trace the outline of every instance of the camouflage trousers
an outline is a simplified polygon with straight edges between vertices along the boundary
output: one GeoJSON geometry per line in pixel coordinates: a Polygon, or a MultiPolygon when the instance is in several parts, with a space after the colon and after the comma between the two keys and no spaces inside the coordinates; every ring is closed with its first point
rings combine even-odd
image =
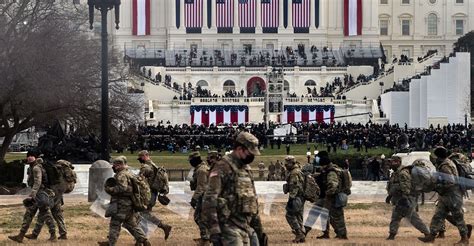
{"type": "Polygon", "coordinates": [[[325,204],[325,208],[328,209],[329,213],[329,222],[327,226],[327,231],[329,231],[329,224],[332,226],[335,232],[338,236],[347,236],[347,232],[346,227],[344,215],[344,209],[343,207],[337,208],[334,206],[335,202],[335,198],[332,198],[326,197],[325,204]]]}
{"type": "Polygon", "coordinates": [[[297,198],[290,198],[287,203],[286,208],[286,214],[285,216],[287,221],[291,228],[293,233],[297,235],[304,233],[303,220],[304,205],[305,201],[304,198],[300,197],[295,197],[297,198]]]}
{"type": "MultiPolygon", "coordinates": [[[[66,225],[64,219],[62,205],[64,204],[63,201],[62,196],[61,198],[56,200],[54,205],[51,209],[51,213],[53,218],[57,225],[58,229],[60,235],[67,235],[67,230],[66,225]]],[[[39,235],[41,231],[45,221],[38,218],[35,227],[32,232],[32,234],[37,235],[39,235]]]]}
{"type": "Polygon", "coordinates": [[[431,221],[430,226],[430,231],[433,235],[444,229],[445,220],[451,213],[451,218],[452,222],[458,229],[461,236],[467,235],[467,228],[464,220],[464,216],[462,195],[454,192],[445,196],[440,196],[437,204],[436,209],[431,221]]]}
{"type": "Polygon", "coordinates": [[[209,238],[210,238],[208,229],[205,223],[205,217],[204,219],[201,212],[202,208],[202,199],[200,199],[200,200],[197,204],[194,213],[194,220],[198,226],[200,231],[200,238],[205,240],[209,240],[209,238]]]}
{"type": "Polygon", "coordinates": [[[259,246],[259,242],[258,237],[254,230],[249,226],[248,225],[248,230],[243,230],[243,229],[232,224],[224,224],[221,228],[221,238],[223,245],[240,246],[248,245],[249,246],[259,246]]]}
{"type": "Polygon", "coordinates": [[[121,208],[117,214],[112,216],[110,221],[109,228],[109,235],[108,237],[109,241],[109,245],[113,246],[116,245],[117,241],[119,237],[122,226],[130,232],[137,242],[142,242],[146,240],[146,236],[143,231],[138,225],[138,216],[131,207],[127,209],[121,208]]]}
{"type": "Polygon", "coordinates": [[[429,234],[430,232],[428,228],[419,216],[416,210],[416,202],[414,198],[409,199],[410,206],[406,207],[394,206],[392,212],[391,221],[389,227],[389,234],[397,234],[400,225],[401,219],[405,218],[419,231],[424,234],[429,234]]]}
{"type": "MultiPolygon", "coordinates": [[[[446,220],[451,224],[455,226],[456,226],[456,222],[451,214],[448,214],[448,216],[446,216],[446,220]]],[[[440,228],[440,231],[446,231],[446,223],[444,222],[440,228]]]]}
{"type": "Polygon", "coordinates": [[[47,207],[39,208],[35,205],[28,207],[26,207],[25,213],[23,217],[23,221],[20,230],[21,233],[26,234],[38,210],[39,210],[38,215],[37,221],[42,223],[46,223],[49,229],[50,234],[55,234],[55,227],[50,209],[47,207]]]}

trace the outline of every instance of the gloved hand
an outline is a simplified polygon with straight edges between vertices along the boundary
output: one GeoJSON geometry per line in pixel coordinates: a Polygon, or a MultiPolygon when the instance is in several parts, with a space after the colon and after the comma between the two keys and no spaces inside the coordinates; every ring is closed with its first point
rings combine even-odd
{"type": "Polygon", "coordinates": [[[193,198],[192,198],[190,202],[190,205],[195,209],[197,205],[197,200],[193,198]]]}
{"type": "Polygon", "coordinates": [[[210,239],[211,243],[215,246],[223,246],[223,244],[221,240],[221,234],[212,234],[210,237],[210,239]]]}
{"type": "Polygon", "coordinates": [[[391,202],[391,200],[392,196],[390,195],[388,195],[385,200],[385,203],[390,204],[391,202]]]}

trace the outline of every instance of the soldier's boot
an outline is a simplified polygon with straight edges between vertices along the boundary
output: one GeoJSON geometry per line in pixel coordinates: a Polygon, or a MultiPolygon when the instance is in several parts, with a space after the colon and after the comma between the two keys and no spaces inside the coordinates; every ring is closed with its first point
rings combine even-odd
{"type": "Polygon", "coordinates": [[[109,242],[108,241],[104,241],[102,242],[98,242],[98,245],[101,246],[109,246],[109,242]]]}
{"type": "Polygon", "coordinates": [[[390,233],[388,237],[387,236],[386,240],[395,240],[395,238],[396,234],[394,233],[390,233]]]}
{"type": "Polygon", "coordinates": [[[467,233],[467,237],[470,239],[472,232],[473,226],[471,224],[467,224],[466,226],[468,231],[467,233]]]}
{"type": "Polygon", "coordinates": [[[436,235],[434,234],[426,234],[425,237],[419,237],[418,239],[423,242],[428,243],[433,243],[435,241],[436,235]]]}
{"type": "Polygon", "coordinates": [[[324,230],[323,235],[317,237],[317,239],[330,239],[329,231],[325,231],[324,230]]]}
{"type": "Polygon", "coordinates": [[[37,240],[38,236],[37,234],[32,233],[30,234],[26,234],[24,237],[31,240],[37,240]]]}
{"type": "Polygon", "coordinates": [[[305,236],[303,232],[301,231],[299,232],[297,232],[295,238],[292,242],[295,243],[304,243],[305,241],[305,236]]]}
{"type": "Polygon", "coordinates": [[[469,245],[469,239],[467,235],[463,235],[465,236],[462,236],[460,241],[459,241],[454,245],[469,245]]]}
{"type": "Polygon", "coordinates": [[[343,240],[348,240],[348,239],[347,235],[343,234],[344,235],[336,235],[336,237],[335,238],[343,240]]]}
{"type": "Polygon", "coordinates": [[[55,233],[51,233],[50,236],[51,237],[47,240],[51,242],[56,242],[57,240],[57,238],[55,233]]]}
{"type": "Polygon", "coordinates": [[[163,223],[158,227],[162,229],[165,235],[165,240],[167,240],[169,236],[172,229],[173,228],[169,225],[167,224],[163,224],[163,223]]]}
{"type": "Polygon", "coordinates": [[[437,238],[445,238],[445,232],[443,229],[441,232],[440,230],[437,236],[437,238]]]}
{"type": "Polygon", "coordinates": [[[307,235],[312,229],[312,227],[304,226],[305,231],[304,232],[305,236],[307,236],[307,235]]]}
{"type": "Polygon", "coordinates": [[[209,240],[207,239],[200,239],[198,243],[198,246],[209,246],[211,245],[209,240]]]}
{"type": "Polygon", "coordinates": [[[67,234],[63,234],[59,236],[58,239],[61,240],[67,240],[68,238],[67,239],[67,234]]]}
{"type": "Polygon", "coordinates": [[[151,246],[151,244],[149,240],[147,239],[144,240],[146,241],[143,241],[141,245],[146,246],[151,246]]]}
{"type": "Polygon", "coordinates": [[[23,241],[24,236],[25,238],[25,233],[21,232],[17,235],[13,236],[8,236],[9,239],[19,243],[22,243],[23,241]]]}

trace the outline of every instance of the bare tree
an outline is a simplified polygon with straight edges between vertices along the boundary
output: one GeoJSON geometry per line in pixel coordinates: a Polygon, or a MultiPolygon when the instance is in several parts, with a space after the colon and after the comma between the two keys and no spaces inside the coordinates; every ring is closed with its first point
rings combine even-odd
{"type": "MultiPolygon", "coordinates": [[[[34,0],[23,0],[21,1],[10,1],[0,6],[0,137],[4,137],[0,152],[0,160],[4,159],[7,150],[15,134],[36,125],[43,125],[54,120],[62,120],[66,119],[83,125],[95,130],[99,125],[96,120],[100,118],[100,49],[99,42],[83,32],[87,17],[85,10],[52,1],[34,0]]],[[[123,122],[127,121],[126,115],[133,114],[138,106],[128,99],[126,90],[112,89],[117,87],[114,82],[121,81],[125,74],[117,65],[111,77],[111,118],[123,122]],[[127,114],[114,112],[113,108],[118,108],[127,114]]],[[[112,56],[111,64],[118,64],[118,60],[112,56]]]]}

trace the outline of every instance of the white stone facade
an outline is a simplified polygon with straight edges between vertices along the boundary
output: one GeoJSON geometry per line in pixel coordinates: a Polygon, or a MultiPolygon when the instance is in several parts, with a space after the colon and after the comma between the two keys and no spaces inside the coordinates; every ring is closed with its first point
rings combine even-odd
{"type": "MultiPolygon", "coordinates": [[[[132,36],[132,1],[128,0],[121,3],[120,29],[115,31],[112,21],[113,15],[108,16],[111,20],[109,25],[114,45],[119,49],[143,47],[161,49],[189,49],[193,45],[198,48],[227,49],[242,49],[244,44],[250,44],[257,48],[279,49],[290,45],[295,46],[299,43],[321,47],[326,46],[336,49],[343,46],[347,47],[351,46],[378,47],[381,42],[388,56],[405,54],[411,57],[423,56],[428,49],[437,49],[444,54],[449,54],[453,44],[459,37],[473,29],[474,25],[474,6],[474,0],[363,0],[363,18],[362,35],[347,37],[343,36],[343,0],[320,0],[320,24],[317,29],[314,24],[314,19],[316,15],[314,8],[310,8],[310,24],[309,33],[293,33],[290,17],[288,27],[284,28],[281,17],[277,33],[262,33],[261,22],[257,17],[255,33],[240,33],[234,24],[233,33],[217,33],[214,15],[211,19],[211,28],[207,28],[207,7],[208,1],[204,1],[203,12],[204,17],[202,33],[187,34],[184,27],[184,0],[180,0],[181,9],[180,22],[180,28],[176,28],[176,0],[151,0],[150,36],[132,36]]],[[[280,18],[283,14],[283,0],[280,0],[280,18]]],[[[291,4],[289,4],[287,16],[291,16],[291,4]]],[[[260,12],[260,4],[257,4],[257,16],[260,12]]],[[[216,13],[214,3],[211,12],[216,13]]]]}

